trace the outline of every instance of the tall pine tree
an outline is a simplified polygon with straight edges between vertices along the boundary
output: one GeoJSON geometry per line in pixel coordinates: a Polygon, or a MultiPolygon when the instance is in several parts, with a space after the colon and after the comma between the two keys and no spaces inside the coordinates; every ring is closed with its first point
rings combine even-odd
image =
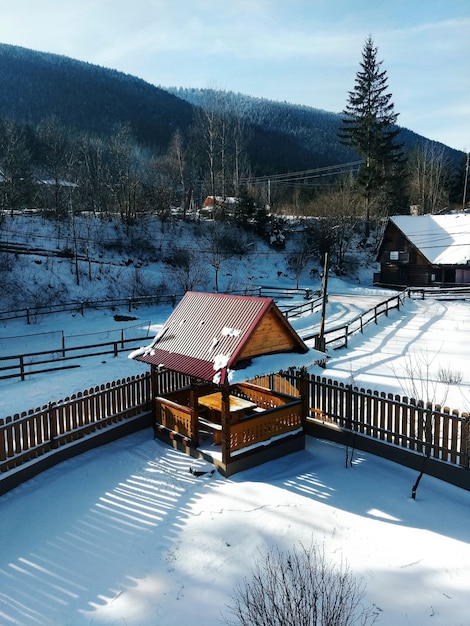
{"type": "Polygon", "coordinates": [[[357,182],[364,196],[366,227],[365,237],[369,237],[371,212],[389,212],[392,207],[395,212],[402,212],[404,203],[404,160],[402,146],[397,140],[400,130],[395,124],[398,116],[394,111],[394,106],[391,100],[392,96],[388,91],[388,81],[386,71],[381,70],[382,61],[377,61],[377,50],[370,35],[364,46],[361,68],[357,73],[354,90],[349,92],[348,102],[343,113],[342,126],[339,132],[340,142],[355,149],[364,161],[359,171],[357,182]]]}

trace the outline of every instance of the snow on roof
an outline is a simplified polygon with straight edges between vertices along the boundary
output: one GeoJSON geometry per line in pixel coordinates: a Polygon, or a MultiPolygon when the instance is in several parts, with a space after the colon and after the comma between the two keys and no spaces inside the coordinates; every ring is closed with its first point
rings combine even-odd
{"type": "MultiPolygon", "coordinates": [[[[290,365],[296,365],[294,359],[296,352],[303,353],[308,352],[307,346],[277,308],[272,299],[247,296],[193,292],[187,292],[170,316],[160,332],[149,346],[133,351],[128,357],[157,366],[161,366],[206,380],[214,380],[221,375],[225,376],[227,370],[236,369],[241,354],[263,316],[270,312],[278,316],[279,323],[284,325],[291,339],[290,365]]],[[[267,344],[264,349],[267,354],[270,348],[267,344]]]]}
{"type": "Polygon", "coordinates": [[[470,214],[462,212],[442,215],[402,216],[394,216],[389,219],[403,232],[408,239],[426,258],[431,264],[442,265],[464,265],[470,261],[470,214]]]}

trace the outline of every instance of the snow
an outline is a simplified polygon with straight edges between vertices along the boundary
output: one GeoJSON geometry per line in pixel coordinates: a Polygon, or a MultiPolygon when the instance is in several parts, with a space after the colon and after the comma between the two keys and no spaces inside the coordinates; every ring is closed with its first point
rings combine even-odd
{"type": "MultiPolygon", "coordinates": [[[[307,437],[307,449],[225,479],[207,463],[192,459],[154,440],[150,430],[144,430],[55,466],[0,498],[0,623],[4,626],[170,626],[188,623],[197,626],[216,625],[238,581],[249,575],[255,559],[274,545],[284,549],[314,540],[324,546],[327,557],[335,562],[346,561],[366,585],[366,604],[374,607],[380,626],[465,626],[469,624],[470,570],[470,493],[425,475],[414,500],[409,497],[417,473],[369,454],[355,452],[353,468],[344,469],[344,447],[307,437]],[[198,477],[189,468],[207,473],[198,477]]],[[[349,340],[348,349],[328,350],[326,369],[312,364],[313,349],[306,355],[272,357],[272,371],[305,364],[312,373],[407,396],[413,377],[428,373],[421,392],[460,411],[468,410],[470,395],[468,348],[470,341],[470,302],[408,301],[400,311],[394,310],[349,340]],[[447,386],[440,382],[440,368],[463,376],[460,384],[447,386]]],[[[83,333],[93,333],[93,340],[119,338],[123,329],[145,338],[141,346],[148,346],[164,327],[173,307],[162,306],[131,311],[139,319],[116,323],[113,312],[102,310],[41,316],[29,327],[22,318],[0,324],[0,350],[6,354],[39,350],[83,333]]],[[[9,285],[13,294],[25,284],[53,302],[58,292],[65,298],[78,301],[122,294],[123,287],[159,285],[164,268],[150,264],[138,269],[126,266],[116,253],[115,265],[92,266],[92,281],[84,280],[76,291],[69,259],[55,258],[40,265],[16,260],[18,278],[9,285]]],[[[129,352],[86,359],[76,369],[19,380],[0,381],[0,418],[37,407],[111,380],[143,373],[148,366],[128,358],[129,352]]],[[[326,312],[326,329],[342,324],[394,293],[370,287],[371,270],[360,285],[329,277],[329,299],[326,312]]],[[[246,256],[244,277],[226,274],[226,285],[274,284],[292,287],[295,281],[275,255],[246,256]]],[[[55,233],[38,241],[37,226],[15,217],[7,239],[56,246],[55,233]]],[[[301,337],[318,331],[319,313],[291,320],[301,337]]],[[[101,222],[98,240],[114,242],[116,223],[101,222]]],[[[161,235],[162,244],[187,243],[179,229],[161,235]]],[[[259,373],[261,366],[256,358],[243,378],[259,373]]],[[[160,229],[149,226],[142,239],[159,236],[160,229]]],[[[320,286],[307,278],[304,285],[314,291],[320,286]]]]}
{"type": "MultiPolygon", "coordinates": [[[[344,469],[344,447],[307,437],[307,449],[225,479],[207,463],[190,458],[154,440],[148,429],[59,464],[0,498],[0,623],[7,625],[74,625],[170,626],[190,621],[193,626],[217,625],[238,581],[249,575],[256,558],[275,545],[284,550],[301,543],[319,542],[332,562],[345,561],[366,584],[366,604],[373,607],[380,626],[461,626],[469,623],[470,571],[470,493],[425,475],[414,501],[409,497],[417,473],[369,454],[355,452],[353,468],[344,469]],[[195,477],[188,468],[208,473],[195,477]]],[[[467,365],[470,340],[470,303],[408,300],[400,311],[393,310],[350,340],[348,349],[329,351],[326,370],[312,365],[311,372],[401,394],[409,382],[409,361],[428,370],[433,387],[424,389],[440,397],[439,368],[450,368],[462,374],[462,383],[447,390],[450,406],[462,410],[468,408],[470,382],[467,365]]],[[[42,404],[105,381],[146,371],[143,364],[129,360],[126,352],[115,358],[92,357],[77,369],[54,376],[39,375],[23,382],[1,381],[1,416],[42,404]]],[[[342,323],[391,294],[330,280],[331,295],[327,306],[326,329],[342,323]]],[[[116,327],[111,314],[101,311],[73,317],[69,313],[40,320],[35,333],[62,329],[68,334],[116,327]]],[[[138,312],[145,325],[151,318],[151,338],[163,328],[171,307],[161,307],[138,312]]],[[[311,333],[319,324],[318,313],[292,320],[297,333],[311,333]]],[[[10,322],[2,333],[17,337],[26,330],[23,321],[10,322]]]]}
{"type": "Polygon", "coordinates": [[[367,586],[366,603],[377,611],[378,624],[392,626],[399,624],[454,626],[467,624],[470,571],[470,531],[467,523],[470,493],[425,476],[416,501],[408,498],[415,472],[364,453],[356,453],[354,467],[344,469],[344,450],[335,444],[309,439],[306,450],[225,479],[216,473],[196,477],[188,471],[213,469],[153,440],[151,431],[145,430],[56,466],[1,498],[0,530],[3,541],[0,563],[0,618],[2,624],[171,626],[189,622],[195,626],[217,624],[237,581],[248,575],[256,557],[275,545],[283,549],[314,541],[323,546],[329,560],[346,560],[356,576],[361,577],[367,586]]]}

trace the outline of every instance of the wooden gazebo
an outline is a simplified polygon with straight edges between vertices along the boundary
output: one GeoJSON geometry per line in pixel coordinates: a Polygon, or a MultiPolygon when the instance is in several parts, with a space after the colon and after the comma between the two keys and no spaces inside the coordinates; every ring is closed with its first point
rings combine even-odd
{"type": "Polygon", "coordinates": [[[195,292],[187,292],[150,345],[133,352],[130,357],[151,366],[154,389],[154,430],[157,437],[195,457],[202,457],[212,462],[224,476],[228,476],[243,469],[304,448],[302,389],[290,388],[289,393],[273,391],[247,382],[243,372],[255,361],[262,364],[262,359],[268,355],[287,353],[292,357],[290,366],[303,365],[310,356],[310,363],[315,362],[316,352],[309,349],[285,318],[272,299],[266,298],[195,292]],[[178,379],[179,385],[162,384],[165,373],[174,373],[173,380],[178,379]]]}

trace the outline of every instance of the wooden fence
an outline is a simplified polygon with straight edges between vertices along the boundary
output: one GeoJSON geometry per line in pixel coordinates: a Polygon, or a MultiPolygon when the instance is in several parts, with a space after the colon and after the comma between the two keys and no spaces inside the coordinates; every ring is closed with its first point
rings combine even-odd
{"type": "Polygon", "coordinates": [[[20,378],[23,382],[27,376],[36,374],[56,372],[61,370],[78,368],[82,359],[90,357],[107,355],[112,354],[115,358],[121,352],[130,350],[130,345],[135,343],[150,340],[148,336],[110,341],[94,344],[66,347],[56,349],[9,356],[0,356],[0,379],[20,378]]]}
{"type": "MultiPolygon", "coordinates": [[[[462,469],[470,470],[470,418],[468,413],[388,393],[360,388],[320,376],[305,374],[293,370],[277,375],[264,376],[251,379],[251,383],[277,390],[301,390],[307,397],[304,406],[309,406],[309,413],[305,418],[307,433],[319,435],[334,431],[341,434],[344,441],[353,437],[357,444],[358,439],[380,442],[390,449],[404,451],[410,455],[428,458],[436,462],[462,469]]],[[[396,459],[397,455],[384,453],[389,458],[396,459]]],[[[470,490],[470,472],[466,478],[470,490]]]]}
{"type": "Polygon", "coordinates": [[[430,298],[439,300],[466,300],[470,299],[470,286],[465,285],[463,286],[433,287],[408,287],[407,291],[410,298],[423,299],[430,298]]]}
{"type": "MultiPolygon", "coordinates": [[[[340,435],[337,440],[365,449],[416,468],[419,459],[426,459],[442,468],[452,468],[460,471],[450,476],[447,469],[429,472],[470,490],[470,459],[470,414],[388,393],[368,390],[356,387],[327,378],[291,370],[286,372],[256,377],[248,382],[268,389],[298,397],[302,391],[302,406],[309,409],[301,418],[307,434],[334,439],[336,434],[340,435]],[[374,447],[371,442],[382,445],[374,447]]],[[[102,385],[39,408],[0,420],[0,475],[51,452],[58,452],[61,448],[89,436],[95,437],[108,427],[114,427],[141,414],[151,412],[153,393],[150,372],[102,385]]],[[[165,370],[156,374],[159,393],[164,394],[180,389],[191,381],[188,377],[165,370]]],[[[293,428],[299,426],[297,421],[289,425],[293,428]]],[[[239,433],[245,441],[248,434],[239,433]]],[[[290,413],[282,419],[292,419],[290,413]]]]}
{"type": "Polygon", "coordinates": [[[0,420],[0,472],[5,472],[86,436],[95,434],[100,430],[136,416],[151,411],[152,403],[151,381],[149,372],[138,376],[130,377],[95,387],[42,407],[8,417],[0,420]]]}
{"type": "MultiPolygon", "coordinates": [[[[381,302],[370,309],[349,321],[346,324],[332,328],[328,328],[324,333],[325,345],[329,345],[336,349],[348,346],[349,337],[359,332],[363,333],[364,327],[371,323],[378,324],[378,318],[382,315],[388,316],[389,312],[394,309],[400,310],[408,296],[408,292],[405,290],[381,302]]],[[[302,335],[302,340],[311,340],[318,337],[320,333],[316,333],[309,335],[302,335]]]]}

